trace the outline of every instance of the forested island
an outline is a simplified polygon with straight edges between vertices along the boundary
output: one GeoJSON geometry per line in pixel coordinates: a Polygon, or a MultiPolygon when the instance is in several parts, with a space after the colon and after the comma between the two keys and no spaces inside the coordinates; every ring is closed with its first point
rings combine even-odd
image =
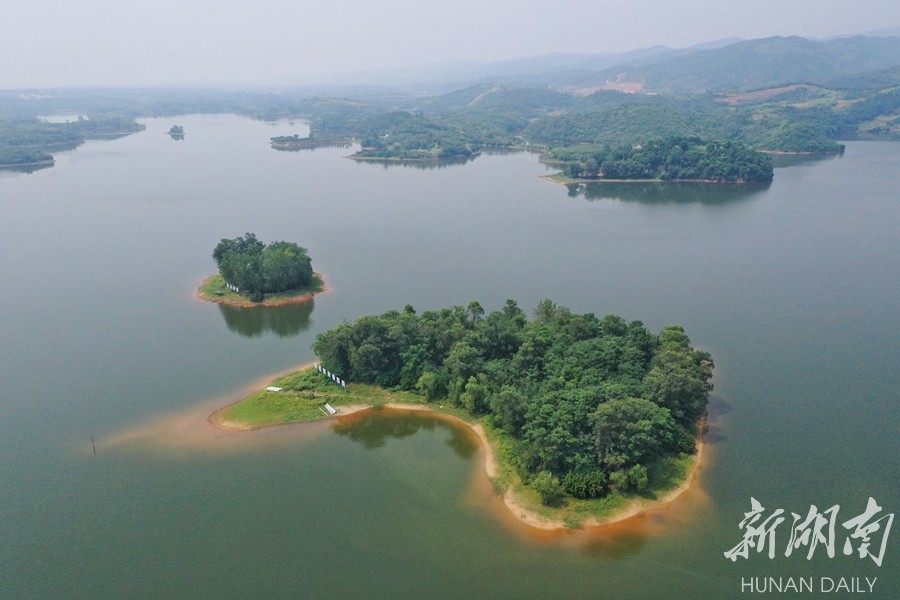
{"type": "Polygon", "coordinates": [[[376,316],[367,316],[319,334],[312,346],[325,368],[351,383],[344,391],[314,370],[301,371],[273,382],[279,392],[261,392],[227,409],[221,418],[233,424],[253,426],[322,418],[317,406],[329,401],[335,405],[419,401],[483,424],[501,467],[494,485],[543,505],[567,509],[564,518],[589,519],[621,509],[632,497],[656,498],[658,493],[679,483],[686,476],[710,394],[713,362],[709,353],[693,348],[682,327],[669,326],[656,336],[639,321],[628,322],[615,315],[576,314],[548,300],[540,302],[531,321],[512,299],[502,309],[486,315],[479,303],[418,313],[410,306],[376,316]]]}
{"type": "Polygon", "coordinates": [[[329,136],[321,137],[313,135],[305,137],[300,137],[297,133],[289,136],[277,136],[270,138],[270,144],[273,149],[285,151],[293,151],[329,147],[344,147],[349,146],[352,142],[352,138],[337,136],[329,136]]]}
{"type": "Polygon", "coordinates": [[[179,140],[184,140],[184,130],[183,126],[177,125],[173,125],[167,133],[172,139],[179,140]]]}
{"type": "Polygon", "coordinates": [[[212,256],[219,268],[219,274],[206,280],[199,289],[199,295],[207,300],[238,305],[278,304],[311,299],[313,295],[325,289],[324,281],[314,272],[306,249],[293,242],[278,241],[266,244],[259,240],[253,232],[233,239],[222,238],[213,251],[212,256]]]}
{"type": "Polygon", "coordinates": [[[669,137],[661,140],[653,140],[643,145],[621,145],[613,148],[607,145],[558,148],[551,150],[541,158],[546,162],[560,165],[566,177],[560,181],[633,180],[739,182],[770,182],[773,178],[773,164],[771,158],[763,153],[751,150],[741,143],[732,141],[708,142],[696,137],[669,137]]]}

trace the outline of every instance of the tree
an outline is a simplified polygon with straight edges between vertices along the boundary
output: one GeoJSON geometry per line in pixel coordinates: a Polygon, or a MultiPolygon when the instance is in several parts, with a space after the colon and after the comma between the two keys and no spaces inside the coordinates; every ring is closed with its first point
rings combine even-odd
{"type": "Polygon", "coordinates": [[[485,399],[486,392],[485,388],[479,380],[474,376],[470,376],[467,381],[464,390],[460,396],[460,403],[470,414],[481,414],[485,412],[487,408],[486,397],[485,399]]]}
{"type": "Polygon", "coordinates": [[[677,422],[685,426],[691,426],[704,414],[712,386],[710,382],[713,366],[710,354],[691,349],[683,331],[666,331],[660,336],[661,348],[653,360],[654,367],[647,373],[643,383],[644,396],[662,407],[668,408],[677,422]]]}
{"type": "Polygon", "coordinates": [[[569,471],[562,480],[563,487],[568,494],[575,497],[584,499],[601,497],[607,494],[608,490],[608,479],[605,473],[597,469],[591,470],[579,470],[569,471]]]}
{"type": "Polygon", "coordinates": [[[554,302],[549,299],[545,299],[540,301],[534,312],[534,322],[541,324],[552,322],[555,316],[556,316],[557,306],[554,302]]]}
{"type": "Polygon", "coordinates": [[[428,366],[427,353],[424,347],[420,345],[412,345],[401,352],[400,357],[402,365],[400,372],[400,379],[399,384],[402,389],[414,389],[421,376],[425,371],[428,366]]]}
{"type": "Polygon", "coordinates": [[[527,402],[524,396],[518,392],[514,387],[506,386],[501,389],[500,392],[491,396],[490,403],[491,411],[494,415],[495,423],[515,436],[518,436],[525,421],[525,417],[527,409],[527,402]]]}
{"type": "Polygon", "coordinates": [[[481,369],[483,362],[482,358],[478,350],[464,340],[456,343],[452,348],[444,363],[452,377],[460,379],[464,382],[470,377],[477,374],[481,369]]]}
{"type": "Polygon", "coordinates": [[[485,311],[482,307],[478,301],[472,300],[468,305],[466,311],[473,324],[478,322],[482,320],[485,311]]]}
{"type": "Polygon", "coordinates": [[[628,398],[623,400],[613,399],[601,404],[593,414],[595,443],[598,463],[609,468],[625,467],[653,460],[672,448],[674,440],[676,425],[668,409],[663,408],[648,400],[637,398],[628,398]]]}
{"type": "Polygon", "coordinates": [[[428,402],[434,402],[441,398],[442,395],[446,393],[446,388],[439,375],[432,371],[425,371],[419,378],[416,384],[416,388],[420,393],[424,394],[428,402]]]}
{"type": "Polygon", "coordinates": [[[212,255],[217,264],[221,264],[225,255],[230,252],[235,252],[241,254],[254,254],[262,251],[265,245],[257,239],[255,233],[246,233],[245,236],[232,239],[227,239],[223,238],[215,248],[212,255]]]}
{"type": "Polygon", "coordinates": [[[540,494],[542,503],[548,506],[556,505],[564,498],[565,493],[559,479],[547,471],[540,471],[531,481],[531,487],[540,494]]]}
{"type": "Polygon", "coordinates": [[[262,261],[261,266],[263,282],[263,292],[274,292],[305,287],[311,284],[313,272],[310,259],[305,248],[300,247],[296,243],[280,241],[269,245],[262,250],[262,261]]]}

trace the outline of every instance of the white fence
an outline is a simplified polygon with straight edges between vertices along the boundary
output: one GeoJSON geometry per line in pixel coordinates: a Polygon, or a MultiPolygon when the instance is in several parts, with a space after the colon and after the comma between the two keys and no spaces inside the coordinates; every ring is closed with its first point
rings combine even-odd
{"type": "Polygon", "coordinates": [[[331,379],[335,383],[343,388],[346,388],[346,382],[342,379],[326,369],[320,364],[318,362],[315,366],[318,371],[331,379]]]}

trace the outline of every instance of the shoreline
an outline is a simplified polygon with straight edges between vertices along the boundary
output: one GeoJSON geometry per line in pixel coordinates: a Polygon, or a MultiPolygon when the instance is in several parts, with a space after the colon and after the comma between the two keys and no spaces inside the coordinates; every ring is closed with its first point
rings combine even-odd
{"type": "Polygon", "coordinates": [[[840,150],[820,151],[794,151],[772,150],[758,150],[758,152],[771,155],[784,155],[789,156],[793,155],[806,156],[830,156],[843,154],[845,150],[839,149],[840,150]]]}
{"type": "MultiPolygon", "coordinates": [[[[427,413],[466,427],[479,439],[484,455],[483,470],[491,482],[500,472],[495,449],[489,440],[482,424],[469,422],[457,416],[446,413],[426,404],[388,402],[382,406],[356,404],[339,406],[337,415],[322,418],[315,421],[339,421],[344,417],[367,411],[374,411],[384,408],[396,410],[427,413]]],[[[692,466],[680,484],[655,500],[633,499],[622,509],[604,518],[590,517],[581,523],[580,529],[596,529],[631,519],[670,504],[690,488],[697,478],[697,473],[701,470],[705,444],[701,434],[697,439],[697,450],[693,457],[692,466]]],[[[522,524],[534,529],[546,531],[571,531],[562,520],[547,518],[528,508],[518,499],[512,487],[508,486],[502,494],[502,499],[508,513],[522,524]]],[[[224,420],[223,415],[226,409],[242,401],[242,399],[221,407],[208,416],[208,422],[223,431],[233,433],[255,431],[275,427],[279,425],[244,425],[224,420]]]]}
{"type": "Polygon", "coordinates": [[[412,158],[390,157],[364,156],[350,155],[343,157],[352,160],[362,162],[407,163],[436,163],[466,160],[472,160],[481,154],[480,152],[469,155],[457,155],[435,158],[430,157],[412,158]]]}
{"type": "Polygon", "coordinates": [[[50,160],[34,162],[25,163],[9,164],[0,164],[0,169],[14,169],[22,167],[45,166],[51,166],[55,165],[55,159],[50,159],[50,160]]]}
{"type": "Polygon", "coordinates": [[[668,180],[658,179],[616,179],[600,178],[592,179],[580,178],[576,179],[570,178],[561,178],[555,175],[543,175],[538,178],[560,185],[585,184],[624,183],[653,183],[658,184],[681,183],[704,183],[713,184],[736,185],[759,184],[770,183],[765,181],[743,180],[735,180],[731,181],[727,180],[701,179],[672,179],[668,180]]]}
{"type": "MultiPolygon", "coordinates": [[[[238,298],[226,296],[219,296],[213,297],[205,294],[204,289],[213,278],[221,276],[217,274],[206,278],[202,281],[195,294],[196,298],[208,302],[241,308],[276,307],[308,302],[313,301],[316,295],[330,292],[331,288],[327,284],[322,276],[318,272],[313,274],[318,276],[321,285],[321,289],[312,291],[308,291],[298,295],[290,297],[283,297],[272,299],[265,299],[261,302],[253,302],[240,295],[238,298]]],[[[281,292],[276,295],[283,294],[287,292],[281,292]]]]}

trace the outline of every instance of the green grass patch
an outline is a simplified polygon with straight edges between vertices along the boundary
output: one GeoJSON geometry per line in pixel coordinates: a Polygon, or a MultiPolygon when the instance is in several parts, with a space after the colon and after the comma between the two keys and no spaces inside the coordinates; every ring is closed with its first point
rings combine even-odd
{"type": "Polygon", "coordinates": [[[286,302],[311,294],[315,294],[323,291],[327,288],[320,274],[314,272],[311,286],[276,293],[266,294],[263,302],[252,302],[245,293],[236,293],[228,288],[221,274],[217,274],[205,280],[199,288],[199,295],[203,298],[210,301],[227,303],[231,305],[253,307],[286,302]]]}
{"type": "Polygon", "coordinates": [[[321,409],[326,402],[337,408],[349,405],[383,406],[388,403],[423,403],[425,398],[409,392],[391,391],[376,386],[348,383],[346,390],[337,385],[313,367],[297,371],[271,382],[270,386],[283,388],[277,392],[263,389],[220,411],[219,418],[241,426],[256,427],[317,420],[327,418],[321,409]]]}

